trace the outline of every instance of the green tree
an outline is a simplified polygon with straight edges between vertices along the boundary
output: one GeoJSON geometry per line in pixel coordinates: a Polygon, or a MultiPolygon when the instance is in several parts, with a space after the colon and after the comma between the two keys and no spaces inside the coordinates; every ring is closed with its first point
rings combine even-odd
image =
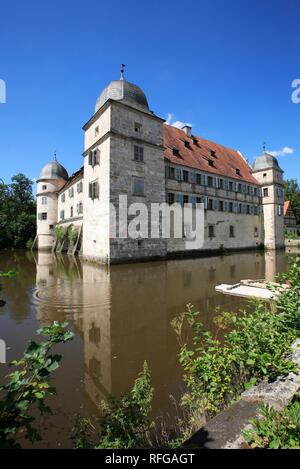
{"type": "Polygon", "coordinates": [[[297,225],[300,225],[300,188],[297,180],[295,179],[285,180],[285,200],[289,200],[291,203],[291,205],[297,220],[297,225]]]}
{"type": "Polygon", "coordinates": [[[33,182],[22,173],[13,176],[11,184],[0,183],[0,249],[7,248],[25,248],[28,241],[34,238],[36,229],[36,205],[32,190],[33,182]]]}

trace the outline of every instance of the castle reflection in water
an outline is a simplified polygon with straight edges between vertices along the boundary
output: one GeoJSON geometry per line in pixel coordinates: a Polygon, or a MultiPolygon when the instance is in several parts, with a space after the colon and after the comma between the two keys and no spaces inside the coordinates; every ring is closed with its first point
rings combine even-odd
{"type": "Polygon", "coordinates": [[[215,292],[215,285],[222,283],[234,283],[245,278],[274,280],[277,273],[286,270],[286,259],[284,251],[279,252],[246,252],[218,257],[124,265],[107,267],[84,262],[77,258],[56,256],[41,252],[34,255],[36,263],[36,289],[34,294],[38,321],[43,325],[48,324],[54,320],[69,320],[75,331],[82,337],[83,347],[84,387],[90,398],[95,404],[111,395],[116,396],[129,389],[146,359],[152,372],[152,381],[155,389],[154,412],[159,413],[169,408],[169,394],[176,396],[180,394],[181,373],[177,361],[178,349],[175,336],[170,324],[171,319],[177,314],[183,311],[187,303],[192,303],[201,313],[202,322],[209,328],[213,327],[213,320],[218,306],[222,310],[237,310],[245,305],[242,299],[223,295],[215,292]]]}

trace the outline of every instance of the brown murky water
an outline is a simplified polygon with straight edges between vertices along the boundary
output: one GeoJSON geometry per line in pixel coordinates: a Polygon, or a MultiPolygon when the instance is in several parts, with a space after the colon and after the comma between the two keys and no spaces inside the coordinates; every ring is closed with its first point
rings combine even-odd
{"type": "MultiPolygon", "coordinates": [[[[274,280],[276,274],[286,270],[287,261],[284,251],[276,253],[248,252],[208,258],[102,267],[65,256],[58,257],[45,253],[8,252],[0,251],[0,271],[16,270],[19,274],[15,279],[1,279],[3,290],[0,295],[7,303],[0,311],[0,338],[4,339],[8,348],[7,356],[8,362],[20,356],[29,339],[36,337],[35,332],[38,328],[55,320],[68,320],[76,335],[72,342],[58,347],[63,356],[61,368],[53,374],[53,382],[57,389],[57,396],[51,400],[54,416],[41,423],[44,438],[38,447],[71,447],[70,433],[75,414],[92,415],[97,414],[97,403],[110,395],[117,396],[131,388],[133,382],[142,367],[143,361],[147,360],[152,373],[152,380],[155,391],[153,406],[153,415],[172,415],[175,411],[169,396],[179,397],[182,390],[181,371],[177,361],[177,343],[169,321],[176,315],[183,311],[187,303],[192,303],[200,310],[203,323],[211,329],[216,306],[223,310],[236,310],[246,305],[241,299],[216,293],[214,287],[220,283],[233,283],[246,278],[274,280]]],[[[9,369],[6,365],[0,365],[0,382],[9,369]]]]}

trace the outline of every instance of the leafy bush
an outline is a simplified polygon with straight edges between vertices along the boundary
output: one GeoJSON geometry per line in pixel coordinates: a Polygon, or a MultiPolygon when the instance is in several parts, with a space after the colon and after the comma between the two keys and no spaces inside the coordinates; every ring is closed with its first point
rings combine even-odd
{"type": "Polygon", "coordinates": [[[79,233],[78,229],[74,227],[70,227],[68,230],[68,234],[67,234],[69,242],[73,244],[75,243],[78,237],[78,233],[79,233]]]}
{"type": "MultiPolygon", "coordinates": [[[[100,418],[100,441],[95,445],[95,449],[122,449],[139,448],[145,446],[146,442],[146,435],[151,425],[148,420],[148,416],[151,409],[151,404],[153,396],[153,389],[151,385],[151,374],[145,361],[142,371],[137,378],[131,391],[123,396],[119,399],[111,399],[107,402],[102,401],[101,406],[102,414],[100,418]]],[[[89,421],[78,418],[73,431],[73,439],[76,449],[92,447],[90,440],[87,436],[93,426],[89,421]]]]}
{"type": "Polygon", "coordinates": [[[67,236],[67,229],[61,226],[56,226],[54,231],[55,233],[55,237],[57,242],[57,246],[59,249],[62,245],[67,236]]]}
{"type": "Polygon", "coordinates": [[[260,406],[260,410],[261,418],[250,421],[253,426],[251,429],[244,432],[244,437],[250,448],[254,449],[258,448],[267,449],[300,449],[300,401],[296,398],[294,401],[281,411],[277,411],[270,406],[260,406]]]}
{"type": "Polygon", "coordinates": [[[21,434],[32,443],[41,439],[39,433],[33,426],[34,418],[30,411],[36,408],[42,415],[51,413],[51,409],[46,405],[45,400],[48,396],[55,394],[55,388],[49,384],[51,373],[58,368],[62,357],[59,355],[53,355],[50,353],[54,345],[66,342],[73,338],[73,333],[67,330],[66,331],[67,323],[62,323],[54,322],[51,326],[42,328],[37,332],[49,338],[45,341],[40,343],[30,342],[21,359],[10,364],[18,369],[7,376],[7,384],[0,387],[0,448],[5,448],[20,447],[17,439],[21,434]]]}

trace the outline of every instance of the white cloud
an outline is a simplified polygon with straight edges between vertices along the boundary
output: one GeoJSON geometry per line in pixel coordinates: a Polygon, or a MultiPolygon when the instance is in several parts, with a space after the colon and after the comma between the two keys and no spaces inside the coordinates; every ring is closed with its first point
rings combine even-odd
{"type": "Polygon", "coordinates": [[[193,126],[189,123],[184,122],[177,120],[175,120],[175,115],[171,113],[168,113],[167,115],[166,124],[180,129],[186,125],[187,125],[191,127],[193,126]]]}
{"type": "Polygon", "coordinates": [[[294,153],[294,149],[286,146],[287,147],[283,147],[281,150],[269,151],[267,152],[275,157],[279,157],[289,155],[294,153]]]}

